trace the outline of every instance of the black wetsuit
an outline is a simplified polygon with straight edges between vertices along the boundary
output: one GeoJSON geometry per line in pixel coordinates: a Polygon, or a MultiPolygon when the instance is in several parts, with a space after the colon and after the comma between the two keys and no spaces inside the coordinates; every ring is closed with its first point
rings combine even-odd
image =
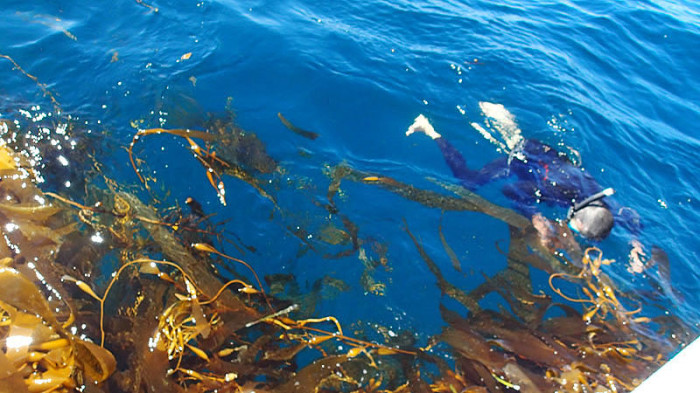
{"type": "MultiPolygon", "coordinates": [[[[445,138],[442,137],[435,139],[447,164],[465,188],[474,191],[480,186],[496,179],[514,176],[519,180],[502,186],[502,193],[515,203],[515,209],[531,218],[537,212],[536,204],[540,202],[556,206],[568,208],[603,189],[591,175],[572,164],[566,156],[561,155],[552,147],[534,140],[524,140],[518,154],[500,158],[488,164],[479,170],[472,170],[468,168],[464,158],[445,138]]],[[[638,217],[633,210],[624,208],[610,198],[606,198],[602,201],[612,212],[617,222],[636,234],[641,229],[638,217]]]]}

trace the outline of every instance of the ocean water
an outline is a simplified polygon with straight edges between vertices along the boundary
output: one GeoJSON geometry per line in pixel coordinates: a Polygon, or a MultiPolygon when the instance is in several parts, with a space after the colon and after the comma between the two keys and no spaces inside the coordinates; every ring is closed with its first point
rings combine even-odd
{"type": "MultiPolygon", "coordinates": [[[[377,294],[361,284],[367,268],[359,252],[340,258],[323,257],[344,248],[316,240],[329,222],[328,213],[313,202],[326,201],[329,167],[343,162],[368,173],[381,173],[407,183],[439,190],[432,180],[455,183],[435,144],[425,136],[403,134],[416,116],[422,114],[463,153],[470,167],[479,167],[503,155],[470,124],[477,123],[488,128],[478,103],[499,103],[511,113],[525,137],[541,140],[572,156],[603,185],[616,188],[616,200],[640,213],[644,227],[639,239],[649,253],[653,244],[669,253],[672,290],[661,291],[649,285],[647,277],[627,271],[631,234],[618,227],[599,247],[617,262],[609,268],[621,291],[655,292],[662,305],[697,330],[700,316],[700,247],[697,240],[700,218],[700,132],[700,6],[692,1],[406,1],[362,0],[350,2],[295,1],[126,1],[112,2],[43,1],[23,2],[4,1],[0,53],[11,57],[26,75],[6,58],[0,58],[0,116],[8,118],[25,108],[51,112],[54,106],[44,91],[53,94],[64,116],[70,115],[96,138],[108,175],[122,182],[139,184],[125,151],[138,127],[193,128],[209,113],[222,113],[229,104],[241,128],[255,133],[284,170],[265,177],[282,209],[272,215],[272,204],[243,182],[226,177],[227,206],[222,205],[183,140],[162,136],[142,140],[137,153],[171,192],[166,203],[183,202],[189,195],[226,223],[226,230],[257,250],[243,256],[260,274],[291,273],[307,288],[324,275],[345,281],[350,289],[329,295],[317,306],[316,315],[335,315],[345,323],[409,330],[424,342],[444,326],[438,307],[444,299],[404,229],[404,221],[451,281],[468,291],[507,265],[496,245],[508,241],[508,226],[489,217],[473,213],[440,212],[368,185],[344,183],[335,203],[354,223],[369,259],[385,254],[387,266],[371,270],[371,277],[385,287],[377,294]],[[441,216],[444,234],[463,265],[462,273],[453,269],[437,234],[441,216]],[[320,134],[316,140],[304,139],[281,124],[278,112],[298,127],[320,134]],[[303,228],[305,240],[293,234],[303,228]]],[[[43,174],[56,192],[71,193],[58,172],[43,174]]],[[[478,192],[496,204],[510,205],[495,185],[478,192]]],[[[550,218],[562,218],[567,212],[542,207],[550,218]]],[[[546,278],[539,277],[534,289],[547,290],[546,278]]]]}

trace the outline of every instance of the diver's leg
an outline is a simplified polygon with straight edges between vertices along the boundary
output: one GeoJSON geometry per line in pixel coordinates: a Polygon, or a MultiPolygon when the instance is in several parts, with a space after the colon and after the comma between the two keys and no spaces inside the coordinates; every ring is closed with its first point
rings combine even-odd
{"type": "Polygon", "coordinates": [[[423,133],[435,140],[442,153],[443,158],[455,177],[459,179],[466,188],[473,190],[482,185],[494,179],[507,175],[507,160],[503,158],[493,161],[480,170],[470,170],[467,166],[465,159],[451,144],[436,131],[425,116],[419,115],[405,133],[407,136],[416,132],[423,133]]]}
{"type": "MultiPolygon", "coordinates": [[[[474,183],[474,186],[479,186],[473,181],[477,176],[477,172],[469,169],[464,158],[461,153],[454,148],[444,137],[434,139],[436,142],[441,152],[446,163],[451,170],[454,176],[464,182],[474,183]]],[[[467,187],[471,189],[474,187],[467,187]]]]}
{"type": "Polygon", "coordinates": [[[507,176],[508,172],[508,167],[507,158],[502,157],[489,163],[479,170],[472,170],[468,168],[465,160],[461,153],[456,150],[444,137],[435,139],[442,153],[443,158],[455,177],[459,179],[466,188],[472,190],[495,179],[507,176]]]}

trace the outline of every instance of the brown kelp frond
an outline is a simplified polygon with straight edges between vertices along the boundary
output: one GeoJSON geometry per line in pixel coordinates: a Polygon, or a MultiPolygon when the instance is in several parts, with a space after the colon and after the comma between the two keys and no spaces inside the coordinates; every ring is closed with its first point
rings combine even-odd
{"type": "Polygon", "coordinates": [[[159,9],[147,3],[142,0],[135,0],[136,2],[142,6],[151,10],[155,13],[159,13],[159,9]]]}
{"type": "MultiPolygon", "coordinates": [[[[149,341],[150,351],[160,351],[166,354],[170,362],[169,375],[178,373],[177,380],[220,386],[224,383],[232,387],[239,374],[235,372],[230,372],[223,375],[205,371],[213,357],[228,357],[236,350],[212,347],[210,336],[214,334],[225,319],[220,313],[225,310],[218,310],[217,301],[223,291],[234,285],[238,287],[238,292],[242,294],[251,294],[262,293],[241,280],[232,280],[224,284],[215,295],[204,294],[197,286],[194,280],[173,262],[143,259],[132,261],[124,265],[113,277],[101,299],[91,291],[87,292],[100,301],[101,313],[104,313],[104,304],[110,289],[127,266],[143,264],[148,270],[141,269],[142,274],[152,274],[160,271],[154,270],[157,265],[171,266],[180,272],[185,284],[185,293],[174,293],[175,301],[161,313],[156,331],[149,341]],[[201,365],[202,369],[194,368],[192,363],[201,365]],[[189,360],[184,362],[186,354],[189,360]]],[[[415,352],[357,339],[344,334],[340,322],[332,316],[299,320],[293,319],[287,316],[298,308],[295,304],[261,318],[247,322],[241,329],[255,329],[262,325],[271,326],[284,333],[276,339],[267,332],[262,359],[268,362],[287,362],[306,348],[317,348],[325,357],[327,352],[321,345],[329,339],[345,343],[351,348],[344,354],[344,359],[351,359],[361,354],[365,356],[371,367],[377,367],[373,356],[381,356],[402,354],[415,356],[415,352]],[[322,327],[328,324],[335,329],[329,330],[322,327]]],[[[263,332],[269,329],[261,327],[263,332]]]]}
{"type": "Polygon", "coordinates": [[[459,197],[450,196],[428,190],[421,189],[409,184],[403,183],[390,177],[362,172],[346,165],[339,165],[331,169],[331,177],[334,185],[332,193],[329,188],[329,201],[340,186],[340,182],[344,179],[351,181],[378,186],[405,198],[419,203],[427,207],[440,209],[446,211],[473,211],[483,213],[519,228],[526,228],[531,226],[530,220],[512,210],[496,205],[477,195],[462,188],[454,188],[449,190],[457,192],[459,197]]]}
{"type": "MultiPolygon", "coordinates": [[[[520,391],[546,392],[558,390],[569,391],[630,391],[663,362],[659,342],[661,335],[636,333],[629,325],[645,322],[648,318],[634,317],[640,310],[628,311],[620,303],[610,280],[603,272],[603,267],[613,262],[602,258],[601,250],[592,248],[584,252],[583,267],[578,274],[556,273],[551,275],[552,289],[573,306],[585,305],[581,314],[569,305],[552,303],[548,297],[540,297],[539,301],[545,311],[557,305],[568,315],[543,318],[541,313],[538,325],[523,323],[504,310],[497,312],[484,309],[465,318],[443,307],[442,316],[449,326],[442,332],[441,339],[453,349],[464,368],[457,370],[459,384],[453,381],[451,386],[482,386],[493,392],[497,384],[520,391]],[[557,279],[566,279],[587,296],[581,298],[564,295],[552,282],[557,279]],[[484,372],[474,372],[484,367],[492,377],[492,382],[484,378],[484,372]],[[614,318],[605,318],[611,314],[614,318]]],[[[509,281],[508,275],[497,275],[500,285],[491,279],[492,289],[508,299],[508,292],[517,290],[519,284],[509,281]]]]}
{"type": "Polygon", "coordinates": [[[204,132],[185,129],[170,129],[154,128],[152,129],[140,129],[133,137],[128,149],[128,152],[131,164],[141,183],[148,189],[149,185],[137,166],[133,150],[136,143],[145,136],[161,134],[169,134],[183,138],[188,142],[195,157],[204,167],[206,171],[206,175],[211,185],[216,191],[220,201],[224,205],[226,205],[224,184],[217,169],[223,166],[229,165],[217,157],[215,152],[204,149],[197,144],[192,138],[200,139],[205,141],[215,139],[214,135],[204,132]]]}
{"type": "Polygon", "coordinates": [[[264,147],[254,135],[242,133],[238,128],[221,121],[211,121],[210,126],[214,128],[209,132],[186,129],[167,129],[161,128],[139,129],[133,137],[128,149],[130,162],[140,181],[146,188],[150,189],[149,180],[141,172],[134,151],[135,144],[146,136],[165,134],[176,136],[186,140],[193,155],[205,169],[205,174],[210,184],[214,188],[221,203],[226,206],[225,188],[222,176],[226,174],[240,179],[252,186],[260,195],[268,199],[276,205],[275,199],[266,191],[262,188],[258,180],[246,167],[265,173],[271,172],[269,166],[277,166],[264,151],[264,147]],[[204,146],[196,143],[195,138],[204,142],[204,146]],[[218,155],[214,149],[223,152],[218,155]],[[231,144],[235,145],[238,149],[232,148],[231,144]]]}
{"type": "MultiPolygon", "coordinates": [[[[562,334],[540,330],[532,330],[505,314],[486,311],[465,319],[447,310],[443,310],[443,317],[449,325],[440,337],[453,348],[459,358],[464,358],[471,363],[475,362],[486,368],[498,384],[523,391],[545,392],[558,390],[569,391],[597,391],[629,391],[659,365],[660,357],[653,347],[644,343],[638,338],[620,341],[603,341],[596,336],[611,334],[622,336],[626,333],[614,330],[614,326],[607,326],[603,335],[601,328],[589,324],[577,332],[561,329],[562,334]]],[[[481,372],[473,374],[467,369],[462,369],[462,377],[467,383],[489,387],[481,372]]],[[[552,317],[546,321],[553,326],[566,322],[568,317],[552,317]]]]}
{"type": "Polygon", "coordinates": [[[13,58],[9,56],[4,54],[0,54],[0,58],[4,58],[12,63],[15,69],[16,69],[25,76],[33,81],[46,97],[48,97],[53,105],[56,113],[59,114],[61,113],[61,109],[60,104],[53,93],[49,89],[47,85],[39,81],[37,77],[29,73],[22,68],[13,58]]]}
{"type": "Polygon", "coordinates": [[[8,391],[25,392],[72,391],[81,383],[100,383],[106,380],[116,368],[116,361],[110,352],[71,333],[60,324],[44,295],[35,284],[13,268],[3,267],[0,271],[0,284],[3,289],[0,293],[0,339],[4,343],[0,348],[0,369],[3,387],[8,391]]]}
{"type": "MultiPolygon", "coordinates": [[[[219,300],[223,292],[235,287],[240,295],[264,294],[242,280],[234,279],[222,285],[216,293],[206,294],[197,284],[195,279],[174,262],[143,258],[127,262],[113,274],[102,296],[98,295],[86,282],[69,277],[64,277],[65,281],[73,282],[78,288],[100,303],[100,328],[103,346],[110,347],[109,342],[105,343],[105,305],[111,291],[126,269],[130,267],[139,267],[136,271],[139,275],[155,275],[176,288],[167,306],[159,315],[155,331],[148,340],[148,351],[161,353],[168,359],[169,365],[165,371],[167,375],[180,383],[200,385],[204,387],[235,387],[238,380],[239,372],[233,371],[224,373],[212,372],[209,368],[216,359],[230,356],[236,352],[244,353],[244,349],[221,348],[222,341],[212,347],[214,337],[220,334],[228,317],[224,315],[230,313],[219,300]],[[180,286],[170,275],[163,274],[162,267],[170,267],[179,273],[180,286]]],[[[370,367],[377,368],[375,357],[401,354],[415,356],[416,352],[353,338],[344,333],[340,323],[334,316],[296,320],[287,316],[299,307],[293,305],[241,325],[230,333],[236,334],[239,329],[247,330],[256,329],[265,333],[266,340],[257,351],[263,351],[262,359],[267,362],[287,362],[306,348],[316,348],[326,357],[327,352],[322,343],[331,340],[345,343],[349,348],[342,358],[348,360],[362,355],[370,367]],[[270,326],[285,334],[275,335],[268,330],[270,326]],[[330,325],[333,329],[326,329],[323,325],[330,325]]],[[[210,246],[200,246],[194,248],[217,254],[210,246]]],[[[348,376],[347,382],[356,380],[348,376]]],[[[237,345],[247,345],[244,340],[237,345]]],[[[255,355],[250,361],[259,358],[255,355]]],[[[272,307],[267,299],[268,306],[272,307]]]]}
{"type": "Polygon", "coordinates": [[[443,294],[447,295],[459,302],[472,312],[476,312],[480,310],[480,308],[476,300],[468,294],[458,288],[445,279],[436,263],[429,256],[415,236],[410,231],[407,223],[404,218],[404,229],[411,239],[416,247],[419,253],[428,266],[429,269],[436,278],[438,282],[437,284],[443,294]]]}
{"type": "Polygon", "coordinates": [[[220,252],[210,245],[203,243],[197,243],[193,245],[193,248],[199,251],[216,254],[227,259],[241,264],[247,268],[254,276],[258,284],[259,290],[265,299],[267,304],[271,310],[273,309],[265,293],[264,289],[260,280],[257,274],[253,268],[246,262],[237,258],[229,256],[225,254],[220,252]]]}
{"type": "Polygon", "coordinates": [[[294,125],[288,120],[278,111],[278,117],[284,126],[293,132],[303,137],[308,139],[315,140],[319,136],[317,133],[305,130],[294,125]]]}
{"type": "Polygon", "coordinates": [[[454,269],[461,272],[462,268],[461,267],[461,263],[459,259],[454,251],[448,243],[444,235],[442,228],[442,220],[444,216],[444,211],[441,215],[438,227],[438,231],[441,242],[446,253],[449,257],[452,263],[454,269]]]}
{"type": "MultiPolygon", "coordinates": [[[[213,246],[214,232],[201,229],[208,222],[200,210],[192,213],[198,217],[189,223],[181,213],[171,209],[165,219],[159,211],[142,203],[135,195],[122,191],[116,183],[104,179],[109,189],[88,188],[84,203],[56,193],[43,194],[37,189],[5,177],[0,184],[0,192],[13,198],[3,200],[0,215],[4,222],[20,225],[6,240],[17,250],[1,249],[0,288],[0,339],[9,339],[10,346],[0,346],[0,383],[17,391],[70,391],[90,382],[92,390],[129,391],[242,391],[246,389],[258,391],[320,391],[331,389],[379,391],[394,378],[380,364],[378,357],[416,356],[416,351],[393,345],[386,345],[349,336],[335,316],[294,318],[295,313],[303,314],[299,307],[270,297],[250,263],[228,255],[213,246]],[[225,269],[237,278],[223,281],[215,266],[223,261],[239,264],[249,271],[253,284],[229,266],[225,269]],[[40,292],[25,275],[38,277],[52,287],[40,292]],[[296,360],[305,351],[318,359],[311,363],[296,360]],[[20,249],[35,262],[27,263],[16,255],[20,249]],[[192,233],[193,242],[182,243],[182,232],[192,233]],[[99,345],[92,344],[87,337],[99,337],[99,345]],[[25,334],[34,338],[23,347],[25,334]],[[334,372],[319,366],[332,364],[334,372]],[[372,378],[364,379],[364,369],[372,378]]],[[[13,159],[7,158],[3,175],[11,176],[17,168],[13,159]]]]}

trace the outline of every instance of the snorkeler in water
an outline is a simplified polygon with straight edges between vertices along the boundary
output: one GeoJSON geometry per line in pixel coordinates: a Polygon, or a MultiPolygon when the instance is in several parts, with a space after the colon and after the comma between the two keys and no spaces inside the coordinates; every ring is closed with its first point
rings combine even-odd
{"type": "Polygon", "coordinates": [[[515,203],[515,209],[532,219],[533,223],[543,218],[537,211],[536,204],[541,203],[568,208],[567,222],[570,228],[575,232],[588,239],[601,240],[608,236],[616,222],[629,230],[636,235],[640,229],[639,216],[634,210],[621,206],[609,197],[615,192],[612,188],[604,188],[587,172],[572,164],[570,160],[550,146],[535,140],[518,139],[509,155],[492,161],[479,170],[473,170],[467,167],[465,159],[449,142],[436,131],[425,116],[419,115],[406,132],[407,136],[417,132],[422,133],[435,140],[452,172],[464,187],[472,191],[493,180],[510,177],[517,177],[517,181],[504,185],[502,189],[503,194],[515,203]]]}

